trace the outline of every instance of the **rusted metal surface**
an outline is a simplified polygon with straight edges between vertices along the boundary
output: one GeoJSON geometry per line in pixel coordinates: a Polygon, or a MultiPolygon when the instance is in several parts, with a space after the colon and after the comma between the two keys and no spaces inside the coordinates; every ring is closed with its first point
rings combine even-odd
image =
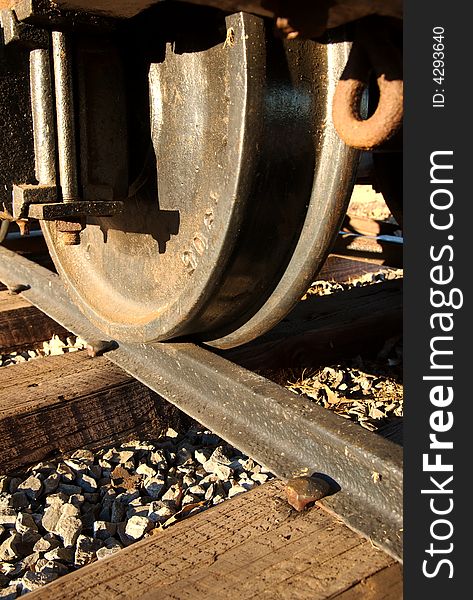
{"type": "Polygon", "coordinates": [[[320,477],[312,476],[293,477],[286,483],[285,490],[286,496],[289,504],[298,511],[302,511],[309,505],[323,498],[329,494],[331,490],[330,484],[325,480],[320,477]]]}
{"type": "Polygon", "coordinates": [[[101,356],[105,353],[117,348],[118,348],[118,344],[111,340],[92,340],[87,343],[86,350],[88,356],[92,358],[96,357],[101,356]]]}
{"type": "Polygon", "coordinates": [[[72,50],[71,41],[67,33],[52,31],[52,56],[54,68],[55,102],[57,125],[57,141],[59,176],[61,195],[62,201],[66,203],[77,201],[79,197],[79,188],[76,149],[76,121],[74,107],[74,85],[72,68],[72,50]]]}
{"type": "Polygon", "coordinates": [[[40,48],[30,51],[30,83],[33,124],[35,159],[35,174],[39,184],[52,187],[56,185],[56,150],[53,94],[49,50],[40,48]]]}
{"type": "Polygon", "coordinates": [[[339,135],[348,145],[363,150],[371,150],[383,144],[394,137],[401,128],[403,116],[402,56],[400,51],[390,38],[390,31],[386,22],[373,19],[365,19],[357,24],[355,38],[346,67],[337,86],[333,101],[333,121],[339,135]],[[369,83],[370,73],[374,71],[379,91],[379,100],[374,114],[367,119],[361,113],[362,96],[369,83]]]}

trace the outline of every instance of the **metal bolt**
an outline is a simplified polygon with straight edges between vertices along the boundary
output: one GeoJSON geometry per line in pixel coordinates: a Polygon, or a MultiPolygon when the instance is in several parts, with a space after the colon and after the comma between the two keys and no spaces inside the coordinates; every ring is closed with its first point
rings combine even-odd
{"type": "Polygon", "coordinates": [[[80,232],[72,231],[60,231],[58,237],[59,243],[64,246],[73,245],[80,245],[80,232]]]}
{"type": "Polygon", "coordinates": [[[82,221],[56,221],[56,227],[58,236],[58,240],[60,244],[65,246],[74,245],[80,245],[80,232],[84,229],[85,225],[82,221]]]}
{"type": "Polygon", "coordinates": [[[20,232],[21,237],[22,236],[28,236],[30,233],[30,224],[29,220],[21,219],[16,222],[20,232]]]}

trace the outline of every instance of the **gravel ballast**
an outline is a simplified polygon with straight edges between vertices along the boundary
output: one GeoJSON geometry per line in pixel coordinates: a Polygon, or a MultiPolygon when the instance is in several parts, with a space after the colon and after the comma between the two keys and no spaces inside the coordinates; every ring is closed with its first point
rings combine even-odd
{"type": "Polygon", "coordinates": [[[104,558],[185,518],[263,483],[274,477],[268,471],[209,431],[199,426],[193,426],[186,433],[179,433],[171,429],[157,441],[132,441],[95,452],[86,449],[78,450],[67,456],[33,465],[26,472],[0,477],[0,598],[13,598],[39,588],[65,574],[90,563],[104,558]]]}

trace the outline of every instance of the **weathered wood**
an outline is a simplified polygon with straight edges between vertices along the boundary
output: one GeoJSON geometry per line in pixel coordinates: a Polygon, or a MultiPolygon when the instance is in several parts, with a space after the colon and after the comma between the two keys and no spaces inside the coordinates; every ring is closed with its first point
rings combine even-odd
{"type": "Polygon", "coordinates": [[[402,267],[403,263],[403,245],[398,243],[389,242],[370,237],[360,236],[355,236],[348,234],[339,234],[336,239],[332,252],[334,254],[355,258],[359,260],[364,260],[394,267],[402,267]]]}
{"type": "Polygon", "coordinates": [[[394,235],[401,227],[397,224],[365,217],[354,216],[347,213],[344,219],[342,226],[342,230],[348,232],[371,236],[386,235],[394,235]]]}
{"type": "Polygon", "coordinates": [[[324,364],[358,354],[374,353],[387,339],[402,333],[402,280],[393,280],[373,285],[356,288],[326,296],[312,296],[300,303],[290,315],[270,332],[248,344],[222,353],[227,358],[250,369],[272,369],[294,367],[311,367],[324,364]]]}
{"type": "Polygon", "coordinates": [[[83,447],[96,448],[139,436],[157,437],[174,420],[181,418],[178,410],[159,398],[156,394],[102,357],[91,359],[83,352],[74,352],[1,368],[2,385],[0,392],[0,471],[6,472],[50,456],[83,447]]]}
{"type": "Polygon", "coordinates": [[[387,567],[358,583],[349,589],[337,595],[331,597],[335,600],[402,600],[403,593],[402,566],[396,563],[387,567]]]}
{"type": "Polygon", "coordinates": [[[64,337],[70,334],[62,327],[58,324],[18,295],[11,295],[7,290],[0,291],[0,352],[3,353],[31,346],[50,339],[55,334],[64,337]]]}
{"type": "Polygon", "coordinates": [[[332,254],[328,257],[322,268],[315,278],[317,280],[333,281],[339,283],[348,283],[369,273],[388,272],[392,270],[390,267],[386,267],[375,262],[364,261],[353,258],[340,256],[332,254]]]}
{"type": "Polygon", "coordinates": [[[273,599],[325,599],[351,588],[359,582],[393,564],[392,559],[317,506],[303,513],[295,513],[286,502],[281,482],[273,481],[177,524],[118,553],[109,559],[88,566],[64,577],[29,596],[33,600],[60,600],[73,597],[78,600],[135,599],[240,599],[264,596],[273,599]]]}

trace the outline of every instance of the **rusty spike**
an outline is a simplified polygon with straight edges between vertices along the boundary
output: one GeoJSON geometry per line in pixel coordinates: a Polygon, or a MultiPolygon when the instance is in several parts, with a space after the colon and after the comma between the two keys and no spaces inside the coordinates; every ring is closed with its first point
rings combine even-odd
{"type": "Polygon", "coordinates": [[[110,340],[92,340],[87,344],[86,349],[87,355],[92,358],[102,355],[107,352],[118,348],[117,342],[110,340]]]}
{"type": "Polygon", "coordinates": [[[330,493],[331,489],[330,485],[322,478],[314,476],[303,476],[293,478],[288,481],[285,487],[286,496],[289,504],[298,511],[304,510],[308,504],[312,503],[326,496],[330,493]]]}

